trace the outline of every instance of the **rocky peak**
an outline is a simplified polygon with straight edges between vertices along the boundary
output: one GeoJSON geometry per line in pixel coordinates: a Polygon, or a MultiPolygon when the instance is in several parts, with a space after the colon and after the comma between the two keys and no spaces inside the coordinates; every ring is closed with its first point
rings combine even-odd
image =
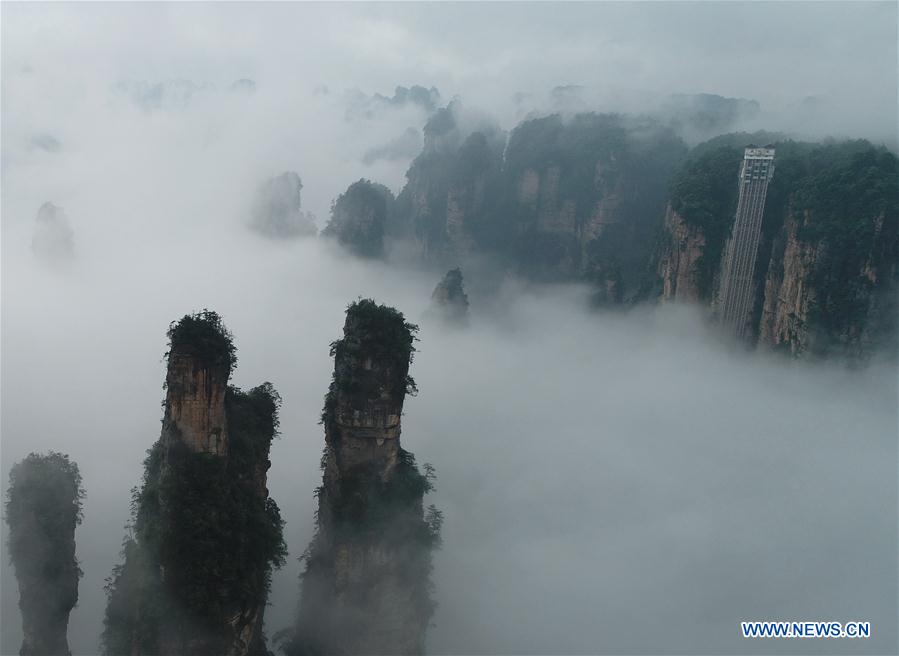
{"type": "Polygon", "coordinates": [[[394,201],[393,194],[388,188],[365,179],[361,179],[348,187],[346,191],[337,198],[332,207],[330,220],[322,235],[328,237],[334,237],[340,245],[359,256],[378,258],[384,256],[384,237],[394,201]]]}
{"type": "Polygon", "coordinates": [[[402,410],[406,393],[414,389],[414,380],[407,374],[412,357],[415,326],[406,322],[401,313],[369,300],[361,300],[349,306],[344,327],[344,337],[332,344],[332,353],[335,359],[334,375],[326,401],[325,413],[326,439],[344,466],[377,462],[384,477],[395,465],[398,452],[402,410]]]}
{"type": "Polygon", "coordinates": [[[288,654],[327,653],[421,654],[424,649],[424,634],[433,609],[429,594],[430,554],[438,539],[440,517],[436,509],[424,514],[422,497],[431,487],[429,479],[418,471],[413,455],[400,447],[400,423],[405,396],[416,388],[408,373],[417,327],[405,321],[402,313],[369,300],[360,300],[348,307],[343,337],[332,344],[335,367],[324,410],[325,440],[316,537],[308,549],[299,616],[293,635],[285,647],[288,654]]]}

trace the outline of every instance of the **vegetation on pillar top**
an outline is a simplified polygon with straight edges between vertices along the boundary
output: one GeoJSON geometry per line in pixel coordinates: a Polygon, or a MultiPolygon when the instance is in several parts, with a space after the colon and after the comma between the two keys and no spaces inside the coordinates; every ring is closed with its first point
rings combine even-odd
{"type": "Polygon", "coordinates": [[[5,511],[5,518],[10,530],[8,541],[10,559],[17,568],[39,566],[44,574],[52,570],[80,574],[74,555],[73,535],[76,526],[81,523],[83,515],[82,505],[85,494],[78,466],[64,454],[52,451],[45,455],[32,453],[11,468],[5,511]],[[42,559],[39,563],[35,557],[41,554],[59,562],[50,568],[42,559]],[[70,558],[65,555],[71,550],[70,558]]]}
{"type": "Polygon", "coordinates": [[[415,350],[414,344],[419,326],[406,321],[404,315],[394,308],[379,304],[371,299],[359,299],[348,306],[343,337],[331,343],[330,353],[335,359],[335,370],[326,400],[325,414],[335,401],[338,393],[356,397],[361,401],[375,396],[383,386],[393,399],[401,403],[405,395],[417,393],[415,382],[408,372],[415,350]],[[364,364],[366,360],[378,363],[379,376],[365,370],[364,364]]]}
{"type": "Polygon", "coordinates": [[[394,199],[392,192],[386,186],[364,179],[352,183],[332,204],[330,221],[322,233],[325,237],[333,236],[342,245],[355,254],[364,257],[381,258],[384,254],[384,236],[394,199]]]}
{"type": "Polygon", "coordinates": [[[436,607],[431,595],[432,550],[439,548],[443,514],[433,506],[423,509],[423,496],[433,490],[434,468],[427,464],[421,473],[412,454],[391,440],[394,457],[389,463],[375,453],[354,461],[343,460],[338,444],[344,432],[335,424],[336,404],[349,404],[352,410],[364,409],[370,401],[385,402],[399,413],[405,394],[416,390],[408,371],[415,349],[417,326],[406,321],[401,311],[361,298],[347,307],[344,336],[330,345],[335,367],[322,418],[326,426],[326,447],[322,457],[323,484],[315,491],[319,506],[316,515],[316,534],[304,555],[303,596],[296,626],[275,636],[288,656],[334,653],[422,653],[424,633],[436,607]]]}
{"type": "Polygon", "coordinates": [[[171,323],[167,333],[169,340],[169,350],[165,355],[167,359],[174,351],[190,353],[198,357],[205,367],[227,366],[230,374],[236,364],[237,358],[232,335],[225,325],[219,314],[212,310],[204,309],[198,313],[185,315],[181,320],[171,323]]]}

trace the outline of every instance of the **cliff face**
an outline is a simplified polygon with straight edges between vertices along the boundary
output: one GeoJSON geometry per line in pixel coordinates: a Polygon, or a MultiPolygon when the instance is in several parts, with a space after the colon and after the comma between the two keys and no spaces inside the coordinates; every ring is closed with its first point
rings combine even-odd
{"type": "Polygon", "coordinates": [[[11,469],[5,516],[9,529],[9,551],[19,588],[19,606],[22,616],[24,638],[20,652],[21,656],[57,656],[70,654],[67,639],[67,629],[70,611],[78,601],[78,579],[82,575],[75,556],[75,528],[80,523],[83,492],[78,466],[60,453],[44,455],[31,454],[11,469]]]}
{"type": "Polygon", "coordinates": [[[635,295],[651,253],[653,235],[664,214],[668,176],[687,151],[685,145],[668,130],[652,121],[623,118],[617,115],[583,114],[564,120],[556,116],[524,122],[512,134],[506,154],[506,169],[514,194],[509,208],[519,242],[517,259],[523,272],[538,279],[591,281],[602,291],[606,301],[617,302],[635,295]]]}
{"type": "Polygon", "coordinates": [[[814,234],[818,219],[812,211],[790,211],[775,243],[764,283],[762,309],[758,332],[760,344],[779,349],[785,349],[795,356],[835,354],[854,360],[863,359],[875,351],[883,350],[895,356],[896,308],[895,300],[899,243],[897,239],[897,217],[882,213],[869,219],[870,234],[858,259],[836,252],[836,245],[827,236],[814,234]]]}
{"type": "Polygon", "coordinates": [[[794,216],[790,215],[784,225],[783,230],[768,265],[764,283],[762,316],[759,326],[759,342],[775,348],[786,348],[793,354],[801,354],[808,350],[808,330],[809,304],[813,290],[808,281],[816,258],[815,246],[800,241],[797,235],[798,222],[794,216]]]}
{"type": "Polygon", "coordinates": [[[437,265],[456,265],[474,252],[488,253],[519,273],[537,280],[588,280],[600,287],[609,301],[619,301],[634,294],[649,257],[653,233],[664,212],[667,177],[686,152],[686,146],[669,130],[652,121],[626,119],[616,115],[581,114],[565,119],[557,115],[522,122],[508,137],[486,124],[474,131],[452,105],[434,116],[426,131],[426,147],[408,170],[408,183],[398,199],[396,233],[411,237],[423,259],[437,265]]]}
{"type": "Polygon", "coordinates": [[[227,456],[228,440],[227,436],[225,403],[228,379],[230,374],[228,362],[206,364],[196,354],[189,343],[175,343],[169,355],[169,361],[166,379],[167,390],[163,426],[163,440],[168,443],[180,440],[192,453],[206,453],[218,456],[227,456]]]}
{"type": "Polygon", "coordinates": [[[419,472],[412,455],[400,446],[401,414],[406,393],[415,389],[408,372],[416,327],[406,322],[400,312],[364,299],[348,308],[343,338],[331,345],[336,364],[323,415],[326,444],[322,462],[323,481],[318,493],[319,505],[316,537],[307,551],[300,612],[294,635],[286,647],[287,654],[423,654],[425,632],[433,607],[429,594],[430,552],[436,544],[440,515],[433,509],[425,516],[422,499],[431,486],[429,480],[419,472]]]}
{"type": "MultiPolygon", "coordinates": [[[[755,301],[752,342],[798,356],[839,356],[856,362],[882,350],[895,356],[897,268],[899,264],[899,169],[894,155],[863,142],[826,145],[786,142],[777,145],[776,171],[768,193],[755,272],[755,301]]],[[[727,143],[706,150],[687,165],[674,180],[672,200],[662,230],[662,244],[655,265],[662,300],[699,301],[715,308],[721,262],[733,218],[733,197],[736,191],[739,150],[734,144],[727,143]]]]}
{"type": "Polygon", "coordinates": [[[700,227],[688,225],[682,217],[668,206],[663,227],[663,233],[666,240],[656,270],[662,284],[661,297],[663,301],[674,300],[688,302],[695,302],[701,299],[698,275],[698,262],[705,249],[706,239],[700,227]]]}
{"type": "Polygon", "coordinates": [[[106,654],[196,654],[245,656],[266,654],[263,617],[271,571],[282,563],[285,553],[279,509],[269,497],[266,484],[270,444],[277,430],[278,395],[268,383],[245,393],[227,384],[236,357],[230,336],[215,313],[206,311],[185,317],[170,329],[165,412],[161,436],[146,459],[143,485],[133,498],[133,537],[126,541],[123,564],[115,569],[110,583],[103,641],[106,654]]]}
{"type": "Polygon", "coordinates": [[[391,236],[409,239],[421,258],[436,265],[453,264],[497,237],[491,231],[492,214],[501,194],[500,176],[505,135],[498,127],[487,121],[467,116],[458,103],[451,103],[448,107],[440,110],[429,120],[424,130],[424,147],[407,172],[407,183],[397,199],[397,211],[391,226],[391,236]]]}

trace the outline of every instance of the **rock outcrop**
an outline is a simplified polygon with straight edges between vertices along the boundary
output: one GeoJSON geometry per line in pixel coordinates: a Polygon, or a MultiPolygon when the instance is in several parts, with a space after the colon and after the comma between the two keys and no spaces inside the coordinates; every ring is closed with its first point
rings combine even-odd
{"type": "Polygon", "coordinates": [[[863,360],[875,353],[896,356],[896,295],[899,272],[899,218],[894,207],[873,215],[853,217],[857,222],[850,238],[861,241],[844,250],[833,237],[820,232],[823,217],[810,209],[790,211],[774,243],[762,292],[762,307],[758,327],[758,342],[768,347],[787,350],[794,356],[813,355],[838,355],[853,361],[863,360]]]}
{"type": "Polygon", "coordinates": [[[580,114],[566,120],[556,116],[524,122],[513,131],[506,153],[505,172],[512,193],[508,211],[515,219],[511,233],[517,236],[516,260],[524,273],[541,280],[588,280],[611,291],[615,301],[633,296],[651,252],[652,234],[664,213],[667,177],[687,150],[681,141],[653,121],[630,121],[614,115],[580,114]]]}
{"type": "Polygon", "coordinates": [[[58,656],[70,654],[67,638],[69,614],[78,601],[78,583],[81,573],[75,554],[75,529],[81,520],[83,492],[78,466],[63,454],[51,452],[47,455],[31,454],[11,468],[5,516],[9,529],[8,542],[10,559],[14,567],[19,589],[19,605],[22,615],[24,640],[20,651],[21,656],[58,656]]]}
{"type": "MultiPolygon", "coordinates": [[[[750,342],[797,356],[837,356],[856,362],[881,352],[895,356],[896,294],[899,272],[899,164],[893,154],[864,142],[819,145],[783,141],[777,144],[777,172],[769,188],[756,264],[750,342]]],[[[740,151],[753,135],[731,135],[702,148],[675,178],[671,203],[664,223],[662,244],[655,266],[661,299],[698,301],[716,309],[722,259],[733,219],[740,151]]]]}
{"type": "Polygon", "coordinates": [[[251,227],[259,233],[272,238],[290,238],[317,234],[314,215],[301,210],[301,198],[302,182],[297,173],[289,171],[267,181],[258,191],[252,207],[251,227]]]}
{"type": "Polygon", "coordinates": [[[429,313],[436,316],[445,322],[452,325],[465,325],[468,320],[469,305],[468,298],[464,290],[462,271],[458,268],[449,270],[435,288],[432,294],[429,313]]]}
{"type": "Polygon", "coordinates": [[[338,197],[332,206],[330,221],[322,233],[323,236],[335,238],[338,243],[351,252],[362,257],[381,258],[385,253],[385,233],[394,201],[393,194],[385,186],[362,179],[350,185],[346,191],[338,197]]]}
{"type": "Polygon", "coordinates": [[[103,645],[106,654],[132,654],[262,656],[267,653],[262,622],[272,570],[282,564],[286,553],[278,507],[269,497],[266,483],[270,444],[277,431],[279,397],[269,383],[245,392],[227,384],[236,359],[232,338],[215,312],[205,311],[185,317],[170,328],[165,410],[161,437],[148,454],[142,487],[133,498],[132,536],[125,542],[123,564],[115,569],[109,583],[103,645]]]}
{"type": "Polygon", "coordinates": [[[412,357],[415,326],[406,322],[400,312],[369,300],[361,300],[348,307],[343,337],[331,346],[336,363],[323,414],[325,449],[322,461],[323,482],[318,491],[317,533],[307,552],[299,619],[285,650],[289,654],[422,654],[426,630],[433,610],[430,594],[431,551],[438,541],[440,514],[432,508],[425,514],[422,497],[431,488],[430,477],[420,474],[412,455],[400,446],[401,417],[406,394],[416,389],[408,371],[412,357]]]}
{"type": "Polygon", "coordinates": [[[617,115],[581,114],[566,118],[557,115],[524,121],[508,136],[487,121],[473,122],[454,103],[432,116],[425,130],[425,148],[407,172],[408,183],[398,198],[393,233],[411,239],[420,257],[435,266],[455,265],[475,253],[485,253],[527,278],[549,281],[583,280],[595,283],[607,300],[617,302],[635,295],[651,253],[653,235],[664,212],[669,174],[686,154],[686,146],[671,130],[652,120],[628,119],[617,115]]]}
{"type": "Polygon", "coordinates": [[[389,227],[390,236],[409,239],[421,259],[438,266],[452,263],[470,254],[473,250],[501,242],[495,228],[497,204],[502,198],[501,168],[506,136],[492,121],[465,111],[457,101],[433,114],[424,129],[424,145],[420,155],[413,161],[406,175],[407,183],[397,199],[395,216],[389,227]]]}
{"type": "Polygon", "coordinates": [[[33,251],[38,258],[51,263],[69,261],[74,255],[74,232],[63,209],[50,202],[45,202],[39,209],[37,214],[32,246],[33,251]]]}
{"type": "Polygon", "coordinates": [[[674,300],[684,302],[698,302],[701,297],[698,276],[698,263],[704,252],[706,241],[701,229],[688,223],[674,210],[668,207],[666,212],[663,231],[666,240],[657,267],[657,273],[662,282],[661,298],[665,300],[674,300]]]}
{"type": "Polygon", "coordinates": [[[813,291],[809,283],[816,255],[814,246],[800,241],[797,235],[797,219],[791,215],[785,223],[780,243],[776,246],[768,265],[764,283],[762,316],[759,326],[758,341],[774,348],[785,348],[795,355],[808,351],[808,329],[809,305],[813,291]]]}

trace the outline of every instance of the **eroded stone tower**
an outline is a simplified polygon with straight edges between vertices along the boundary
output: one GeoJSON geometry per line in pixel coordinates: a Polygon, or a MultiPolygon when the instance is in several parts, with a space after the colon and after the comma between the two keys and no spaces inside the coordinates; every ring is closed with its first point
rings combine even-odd
{"type": "Polygon", "coordinates": [[[66,656],[70,654],[67,638],[68,616],[78,601],[78,581],[81,574],[75,555],[75,527],[80,523],[83,493],[78,466],[65,455],[52,452],[46,455],[31,454],[12,467],[4,517],[9,527],[8,542],[10,559],[14,567],[19,589],[19,606],[22,615],[23,643],[19,653],[23,656],[66,656]]]}
{"type": "Polygon", "coordinates": [[[271,571],[282,564],[286,553],[279,510],[267,491],[270,443],[277,431],[279,396],[268,382],[245,393],[227,383],[236,359],[231,336],[215,312],[204,311],[171,324],[165,408],[161,435],[145,462],[144,484],[133,499],[132,537],[126,540],[123,565],[115,569],[109,587],[103,642],[105,654],[188,656],[263,656],[267,653],[262,628],[271,571]]]}
{"type": "Polygon", "coordinates": [[[406,322],[399,311],[362,299],[348,307],[343,338],[331,344],[336,366],[323,413],[326,446],[322,461],[323,483],[318,492],[319,503],[317,533],[307,553],[300,612],[294,636],[286,648],[289,654],[422,654],[425,632],[434,607],[429,596],[431,552],[438,540],[440,514],[432,508],[425,514],[422,497],[431,487],[429,478],[419,472],[412,455],[400,446],[401,418],[406,393],[416,390],[408,371],[412,357],[415,326],[406,322]]]}

